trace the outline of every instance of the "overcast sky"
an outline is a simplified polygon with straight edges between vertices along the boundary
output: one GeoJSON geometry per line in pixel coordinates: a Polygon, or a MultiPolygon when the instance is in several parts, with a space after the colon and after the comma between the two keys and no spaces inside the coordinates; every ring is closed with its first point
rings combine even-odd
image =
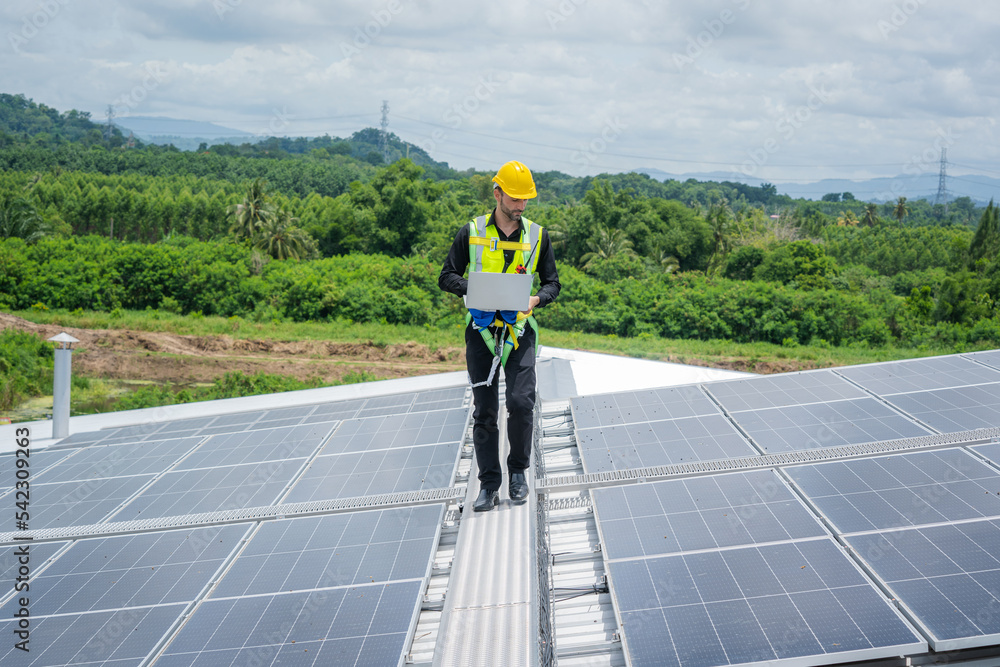
{"type": "Polygon", "coordinates": [[[3,33],[0,92],[19,93],[60,110],[81,109],[102,120],[110,103],[119,116],[159,116],[208,121],[259,134],[348,136],[362,127],[379,127],[382,101],[389,102],[389,130],[456,168],[492,169],[509,158],[521,160],[534,170],[558,170],[577,175],[655,168],[672,173],[719,171],[779,181],[813,181],[826,177],[862,178],[938,171],[941,147],[948,149],[949,173],[1000,176],[997,120],[1000,104],[1000,7],[990,0],[617,0],[552,0],[489,2],[446,0],[393,0],[320,2],[244,0],[5,0],[0,8],[3,33]]]}

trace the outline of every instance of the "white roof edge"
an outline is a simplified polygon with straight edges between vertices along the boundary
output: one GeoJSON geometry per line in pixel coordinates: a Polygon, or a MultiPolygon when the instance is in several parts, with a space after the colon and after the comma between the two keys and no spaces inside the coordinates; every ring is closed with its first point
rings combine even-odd
{"type": "MultiPolygon", "coordinates": [[[[214,416],[225,414],[290,407],[335,401],[462,386],[467,385],[467,374],[463,371],[359,383],[238,398],[222,399],[125,411],[71,417],[69,421],[69,434],[140,424],[214,416]]],[[[14,451],[17,429],[29,428],[31,448],[43,448],[56,442],[52,437],[52,420],[41,420],[0,426],[0,453],[14,451]]]]}

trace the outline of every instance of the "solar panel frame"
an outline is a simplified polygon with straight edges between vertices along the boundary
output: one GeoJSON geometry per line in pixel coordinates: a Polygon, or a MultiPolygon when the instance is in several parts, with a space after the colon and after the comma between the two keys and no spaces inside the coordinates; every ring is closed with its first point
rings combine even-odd
{"type": "Polygon", "coordinates": [[[199,468],[218,467],[250,463],[259,463],[311,457],[321,448],[330,436],[338,422],[330,424],[315,424],[256,429],[207,437],[198,448],[194,450],[175,466],[173,470],[191,470],[199,468]]]}

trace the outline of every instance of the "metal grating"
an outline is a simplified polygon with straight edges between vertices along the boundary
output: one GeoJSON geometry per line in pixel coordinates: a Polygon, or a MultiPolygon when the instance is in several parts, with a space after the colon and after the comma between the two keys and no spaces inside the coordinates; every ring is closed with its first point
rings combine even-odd
{"type": "MultiPolygon", "coordinates": [[[[141,520],[72,526],[32,531],[30,535],[34,543],[51,541],[195,527],[264,520],[318,515],[367,509],[391,508],[464,499],[466,491],[463,487],[438,489],[356,497],[343,499],[284,504],[141,520]]],[[[22,544],[26,534],[22,532],[0,533],[0,546],[12,546],[22,544]]]]}
{"type": "Polygon", "coordinates": [[[955,433],[923,436],[863,444],[721,460],[670,465],[570,476],[553,477],[536,481],[536,492],[541,493],[559,492],[657,479],[731,471],[748,470],[786,465],[817,462],[902,451],[973,444],[983,444],[1000,437],[1000,428],[994,427],[955,433]]]}

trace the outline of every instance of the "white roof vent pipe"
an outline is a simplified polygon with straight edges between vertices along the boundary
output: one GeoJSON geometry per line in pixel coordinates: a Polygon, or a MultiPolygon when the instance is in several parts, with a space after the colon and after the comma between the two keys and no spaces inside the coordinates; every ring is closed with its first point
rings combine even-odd
{"type": "Polygon", "coordinates": [[[69,434],[68,428],[70,409],[72,345],[80,341],[64,332],[52,337],[48,340],[57,344],[54,361],[53,396],[52,437],[56,439],[66,438],[69,434]]]}

